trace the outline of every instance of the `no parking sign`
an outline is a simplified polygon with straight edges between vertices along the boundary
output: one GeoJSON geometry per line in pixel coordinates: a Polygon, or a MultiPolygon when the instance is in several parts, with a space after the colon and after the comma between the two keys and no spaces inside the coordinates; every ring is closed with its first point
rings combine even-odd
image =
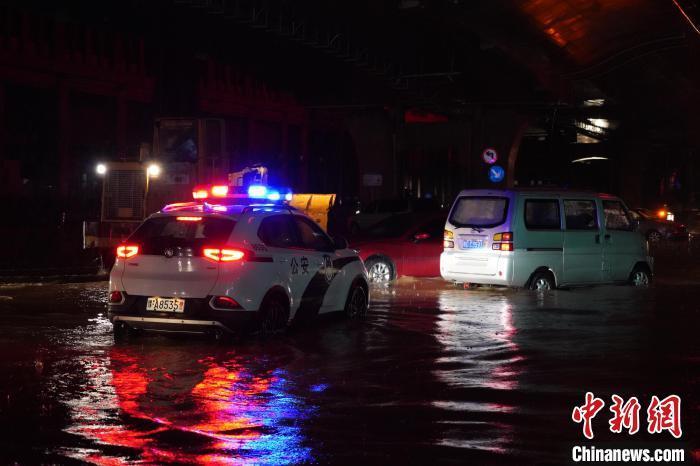
{"type": "Polygon", "coordinates": [[[482,153],[482,159],[485,163],[489,165],[493,165],[498,159],[498,155],[497,151],[493,148],[486,148],[482,153]]]}

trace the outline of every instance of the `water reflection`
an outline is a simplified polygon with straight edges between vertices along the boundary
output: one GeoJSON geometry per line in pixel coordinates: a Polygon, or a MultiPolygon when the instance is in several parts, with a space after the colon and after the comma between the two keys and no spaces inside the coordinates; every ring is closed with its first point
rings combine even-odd
{"type": "Polygon", "coordinates": [[[449,429],[440,443],[449,446],[503,453],[510,451],[514,429],[511,415],[516,412],[515,406],[507,400],[511,398],[498,392],[518,390],[518,381],[525,358],[514,338],[517,333],[513,320],[513,306],[508,293],[466,293],[462,290],[440,290],[438,294],[438,306],[441,311],[435,337],[444,347],[444,355],[437,359],[436,377],[455,392],[469,391],[472,395],[464,401],[435,400],[434,406],[454,413],[459,418],[449,421],[453,424],[461,425],[461,429],[449,429]],[[481,435],[468,435],[469,430],[481,430],[481,435]]]}
{"type": "Polygon", "coordinates": [[[86,378],[80,396],[66,401],[70,409],[71,422],[66,430],[96,443],[95,448],[74,448],[63,453],[76,459],[102,464],[152,463],[283,464],[306,462],[313,459],[311,448],[305,444],[302,425],[314,412],[314,408],[294,394],[286,371],[261,359],[252,359],[231,351],[218,350],[210,345],[191,346],[184,342],[180,345],[117,346],[108,350],[109,355],[82,355],[78,362],[86,378]]]}

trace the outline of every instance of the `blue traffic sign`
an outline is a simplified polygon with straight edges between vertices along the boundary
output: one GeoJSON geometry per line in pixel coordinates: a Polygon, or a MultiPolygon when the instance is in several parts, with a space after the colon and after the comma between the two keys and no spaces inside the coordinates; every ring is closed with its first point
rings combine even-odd
{"type": "Polygon", "coordinates": [[[489,168],[488,172],[488,176],[490,181],[496,183],[503,181],[505,174],[505,170],[499,165],[494,165],[489,168]]]}

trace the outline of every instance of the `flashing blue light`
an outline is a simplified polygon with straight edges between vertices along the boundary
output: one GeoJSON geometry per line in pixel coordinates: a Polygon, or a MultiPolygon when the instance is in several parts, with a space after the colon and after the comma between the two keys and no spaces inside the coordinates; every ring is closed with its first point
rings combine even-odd
{"type": "Polygon", "coordinates": [[[272,191],[267,194],[267,199],[273,201],[277,201],[281,199],[280,193],[276,191],[272,191]]]}
{"type": "Polygon", "coordinates": [[[293,196],[291,192],[285,195],[285,200],[287,201],[291,201],[293,198],[293,196]]]}
{"type": "Polygon", "coordinates": [[[266,197],[267,195],[267,189],[265,186],[259,185],[251,185],[248,189],[248,196],[252,198],[257,198],[261,199],[266,197]]]}

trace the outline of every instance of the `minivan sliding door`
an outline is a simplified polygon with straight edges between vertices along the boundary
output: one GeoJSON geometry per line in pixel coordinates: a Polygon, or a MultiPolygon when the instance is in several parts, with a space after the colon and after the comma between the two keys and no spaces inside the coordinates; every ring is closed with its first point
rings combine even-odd
{"type": "Polygon", "coordinates": [[[598,217],[598,211],[595,199],[563,199],[565,217],[563,283],[568,284],[578,284],[597,283],[603,280],[602,266],[603,262],[603,252],[601,238],[600,223],[598,217]]]}

